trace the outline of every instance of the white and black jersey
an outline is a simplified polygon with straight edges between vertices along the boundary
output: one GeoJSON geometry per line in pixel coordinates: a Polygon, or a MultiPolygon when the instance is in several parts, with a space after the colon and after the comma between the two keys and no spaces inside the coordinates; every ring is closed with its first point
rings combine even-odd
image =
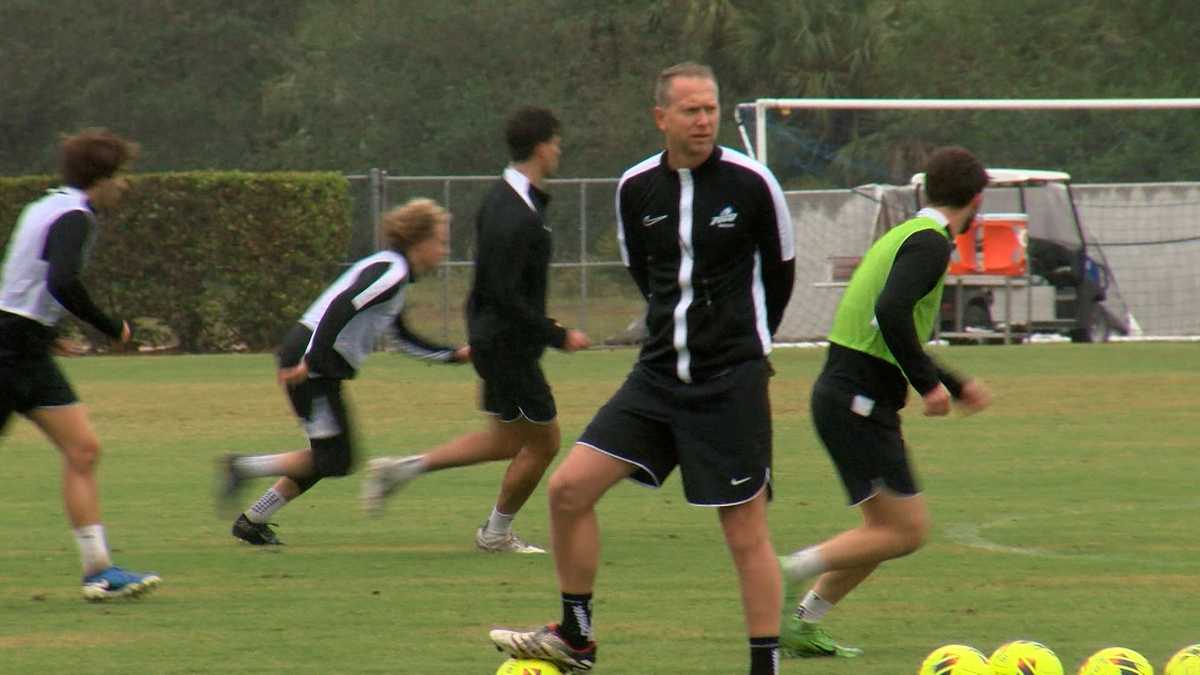
{"type": "MultiPolygon", "coordinates": [[[[430,343],[418,337],[405,326],[402,313],[405,288],[411,280],[411,272],[407,261],[400,252],[385,250],[359,260],[330,285],[305,312],[299,322],[310,334],[302,356],[306,360],[312,376],[341,379],[352,379],[362,362],[373,349],[377,341],[389,327],[394,329],[402,350],[411,356],[441,362],[455,362],[455,348],[430,343]]],[[[281,364],[299,361],[281,353],[281,364]]]]}
{"type": "Polygon", "coordinates": [[[120,338],[124,323],[108,316],[94,304],[82,283],[80,277],[96,234],[97,224],[94,212],[84,191],[69,186],[48,191],[47,195],[25,207],[10,238],[0,286],[0,356],[44,355],[56,336],[55,327],[67,311],[113,338],[120,338]]]}
{"type": "Polygon", "coordinates": [[[648,303],[646,321],[648,335],[640,356],[642,364],[686,382],[702,381],[746,360],[761,358],[770,352],[772,338],[790,298],[794,276],[793,227],[781,188],[772,173],[761,164],[734,150],[718,146],[706,161],[694,169],[671,170],[664,151],[630,168],[621,178],[616,195],[619,246],[623,260],[648,303]]]}

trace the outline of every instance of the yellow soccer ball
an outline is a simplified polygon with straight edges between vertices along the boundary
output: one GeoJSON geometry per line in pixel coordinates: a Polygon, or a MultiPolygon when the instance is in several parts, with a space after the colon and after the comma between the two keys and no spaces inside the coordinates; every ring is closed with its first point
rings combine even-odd
{"type": "Polygon", "coordinates": [[[561,670],[551,663],[543,660],[523,659],[509,659],[502,664],[495,675],[563,675],[561,670]]]}
{"type": "Polygon", "coordinates": [[[927,656],[920,668],[917,675],[991,675],[991,670],[986,657],[979,651],[971,647],[958,644],[949,644],[936,649],[927,656]]]}
{"type": "Polygon", "coordinates": [[[1164,670],[1164,675],[1200,675],[1200,644],[1193,644],[1178,651],[1168,662],[1164,670]]]}
{"type": "Polygon", "coordinates": [[[1154,670],[1151,664],[1139,653],[1130,649],[1118,647],[1112,647],[1098,651],[1087,659],[1080,668],[1079,675],[1153,675],[1154,670]]]}
{"type": "Polygon", "coordinates": [[[989,658],[993,675],[1063,675],[1063,666],[1054,652],[1041,643],[1024,640],[1017,640],[1000,646],[989,658]]]}

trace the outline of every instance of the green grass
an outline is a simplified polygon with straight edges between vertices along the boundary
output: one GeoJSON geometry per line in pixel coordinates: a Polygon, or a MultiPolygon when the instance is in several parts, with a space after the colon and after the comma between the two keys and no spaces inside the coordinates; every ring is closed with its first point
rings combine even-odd
{"type": "MultiPolygon", "coordinates": [[[[553,268],[550,273],[546,313],[568,327],[584,330],[596,345],[621,334],[644,313],[644,302],[624,267],[593,268],[587,272],[586,302],[581,296],[580,270],[575,268],[553,268]]],[[[406,290],[405,313],[410,326],[417,327],[426,337],[460,342],[464,340],[463,304],[470,290],[471,274],[469,269],[460,267],[438,272],[422,278],[406,290]]]]}
{"type": "MultiPolygon", "coordinates": [[[[0,673],[493,673],[502,660],[485,641],[491,625],[532,625],[557,618],[559,601],[550,557],[490,557],[473,551],[472,534],[493,503],[503,465],[487,465],[427,476],[395,498],[382,520],[366,520],[357,511],[358,478],[326,482],[278,514],[283,550],[264,551],[237,544],[213,513],[210,491],[213,460],[223,451],[266,452],[300,447],[304,441],[273,381],[273,363],[268,355],[99,357],[64,362],[105,443],[102,479],[105,520],[118,563],[163,574],[161,591],[139,602],[89,606],[78,598],[76,550],[61,512],[55,454],[28,423],[14,417],[0,446],[5,468],[0,503],[0,673]]],[[[1038,639],[1058,651],[1069,673],[1091,651],[1116,644],[1138,649],[1159,667],[1181,645],[1200,642],[1197,454],[1200,350],[1189,343],[959,347],[938,350],[943,363],[987,379],[997,396],[993,409],[977,417],[930,420],[910,411],[905,430],[936,521],[929,545],[915,555],[886,564],[826,619],[832,634],[869,650],[856,662],[786,661],[783,674],[911,674],[928,651],[946,642],[966,642],[988,652],[1010,638],[1038,639]]],[[[604,549],[595,610],[603,674],[744,674],[746,648],[735,578],[713,511],[686,506],[676,477],[657,493],[621,484],[600,505],[604,549]]],[[[770,524],[780,552],[817,541],[857,522],[807,419],[808,390],[824,352],[783,348],[774,355],[777,488],[770,524]]],[[[410,452],[481,425],[472,370],[420,364],[394,354],[378,354],[349,387],[366,455],[410,452]]],[[[619,384],[635,356],[632,350],[546,356],[567,444],[619,384]]],[[[517,519],[519,532],[535,542],[548,543],[544,486],[517,519]]]]}

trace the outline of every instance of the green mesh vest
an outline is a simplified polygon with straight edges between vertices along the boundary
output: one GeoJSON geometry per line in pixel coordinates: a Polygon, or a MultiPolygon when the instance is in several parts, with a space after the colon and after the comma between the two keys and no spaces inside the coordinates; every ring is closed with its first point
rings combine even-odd
{"type": "MultiPolygon", "coordinates": [[[[872,245],[855,271],[839,305],[828,338],[830,342],[866,353],[899,366],[883,338],[874,315],[874,307],[891,271],[897,251],[910,236],[921,230],[935,230],[948,239],[947,229],[931,218],[919,216],[892,229],[872,245]]],[[[937,317],[944,284],[944,273],[934,288],[917,302],[913,310],[914,325],[922,342],[930,337],[934,322],[937,317]]]]}

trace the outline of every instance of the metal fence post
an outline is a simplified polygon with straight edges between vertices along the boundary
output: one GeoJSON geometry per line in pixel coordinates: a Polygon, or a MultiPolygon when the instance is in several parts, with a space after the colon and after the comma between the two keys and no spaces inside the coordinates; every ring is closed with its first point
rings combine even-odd
{"type": "Polygon", "coordinates": [[[368,173],[368,189],[370,208],[370,214],[374,236],[374,244],[375,250],[380,250],[383,244],[381,234],[381,227],[382,215],[384,207],[383,203],[385,198],[384,192],[386,189],[385,172],[376,168],[371,168],[368,173]]]}
{"type": "MultiPolygon", "coordinates": [[[[394,176],[380,170],[373,170],[368,174],[371,217],[380,223],[392,195],[406,195],[413,192],[428,195],[440,194],[442,205],[451,212],[459,201],[465,208],[472,208],[478,198],[474,191],[462,192],[464,185],[490,184],[497,179],[494,175],[432,176],[394,176]]],[[[603,313],[597,314],[591,306],[593,290],[591,267],[621,267],[620,260],[599,260],[589,253],[589,199],[594,187],[615,185],[618,180],[605,178],[554,178],[547,182],[569,189],[578,188],[579,205],[577,211],[579,237],[578,260],[554,260],[549,264],[553,270],[577,268],[579,286],[577,319],[581,330],[599,330],[596,321],[608,319],[603,313]]],[[[460,241],[452,247],[451,256],[438,267],[440,291],[434,286],[429,288],[431,305],[426,306],[431,313],[427,320],[437,321],[437,313],[441,314],[442,338],[448,340],[457,329],[452,330],[452,323],[463,319],[453,313],[453,295],[462,285],[454,286],[457,273],[471,274],[474,265],[469,254],[473,249],[473,228],[463,225],[457,237],[460,241]]],[[[570,298],[556,294],[555,299],[569,304],[570,298]]],[[[469,284],[470,276],[463,278],[469,284]]]]}
{"type": "MultiPolygon", "coordinates": [[[[450,317],[449,304],[450,267],[444,264],[440,266],[440,274],[442,282],[442,339],[448,342],[450,317]]],[[[443,187],[443,205],[447,212],[451,212],[451,179],[447,178],[444,182],[443,187]]],[[[452,224],[448,226],[448,241],[453,241],[449,236],[449,228],[452,224]]]]}
{"type": "Polygon", "coordinates": [[[580,294],[579,329],[586,333],[588,320],[588,284],[587,225],[587,189],[588,183],[580,180],[579,187],[580,194],[579,198],[580,276],[580,294]]]}

